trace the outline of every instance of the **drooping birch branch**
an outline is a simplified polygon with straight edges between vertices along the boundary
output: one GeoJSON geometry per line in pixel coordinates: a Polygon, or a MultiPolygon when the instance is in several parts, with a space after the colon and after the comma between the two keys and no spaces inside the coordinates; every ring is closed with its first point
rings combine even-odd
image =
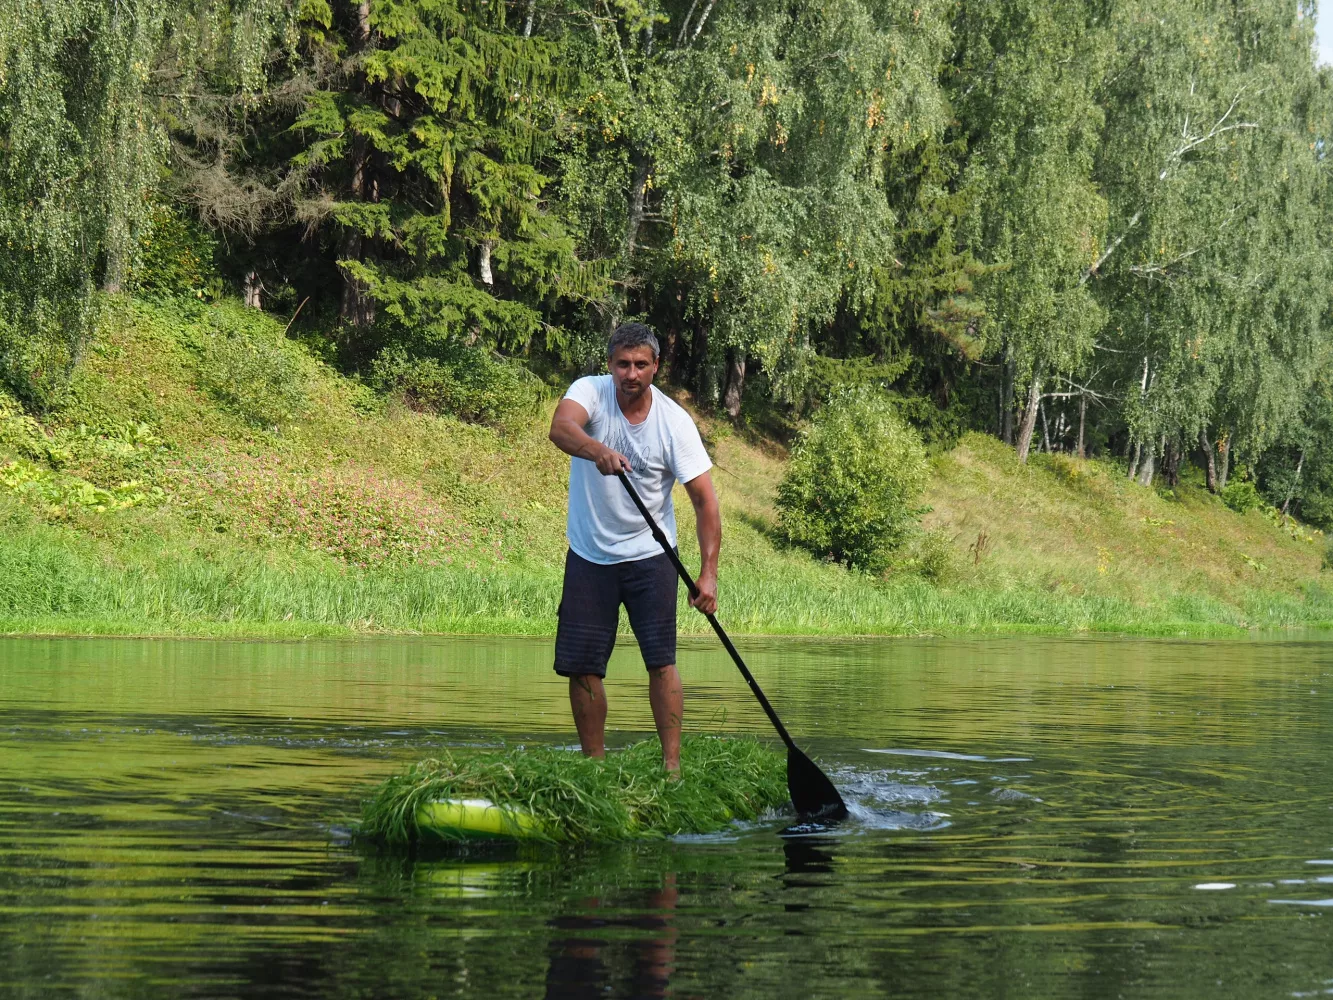
{"type": "Polygon", "coordinates": [[[614,17],[606,0],[603,0],[603,6],[612,22],[611,31],[619,61],[628,87],[633,91],[633,83],[623,48],[619,36],[619,26],[614,17]]]}
{"type": "MultiPolygon", "coordinates": [[[[1225,113],[1215,121],[1206,134],[1190,136],[1188,113],[1185,118],[1181,133],[1182,144],[1169,153],[1158,175],[1159,182],[1165,180],[1174,166],[1180,163],[1186,154],[1204,144],[1228,132],[1240,129],[1258,128],[1260,123],[1247,121],[1227,124],[1245,92],[1243,87],[1233,99],[1225,113]]],[[[1084,285],[1120,246],[1142,218],[1143,210],[1138,209],[1123,230],[1080,278],[1079,285],[1084,285]]]]}

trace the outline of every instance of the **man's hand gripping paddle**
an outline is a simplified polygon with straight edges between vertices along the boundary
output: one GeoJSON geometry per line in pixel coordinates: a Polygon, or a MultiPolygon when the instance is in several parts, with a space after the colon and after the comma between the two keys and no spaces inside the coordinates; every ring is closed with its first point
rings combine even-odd
{"type": "MultiPolygon", "coordinates": [[[[706,614],[707,619],[736,665],[788,750],[787,779],[792,802],[801,819],[834,822],[847,818],[848,810],[840,794],[830,780],[810,758],[798,748],[729,638],[713,614],[706,614]]],[[[654,537],[668,556],[693,599],[699,592],[694,581],[624,472],[620,471],[618,475],[633,502],[645,519],[654,537]]]]}

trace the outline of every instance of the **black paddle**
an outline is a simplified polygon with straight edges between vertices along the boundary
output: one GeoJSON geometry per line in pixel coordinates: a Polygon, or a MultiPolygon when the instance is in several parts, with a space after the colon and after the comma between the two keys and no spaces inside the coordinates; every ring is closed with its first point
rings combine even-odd
{"type": "MultiPolygon", "coordinates": [[[[733,660],[788,750],[787,774],[789,790],[794,807],[802,819],[837,821],[847,817],[848,810],[840,794],[830,780],[808,756],[798,748],[729,638],[713,614],[706,614],[707,619],[733,660]]],[[[654,537],[670,559],[693,599],[699,592],[695,582],[625,474],[622,470],[618,475],[629,495],[647,522],[654,537]]]]}

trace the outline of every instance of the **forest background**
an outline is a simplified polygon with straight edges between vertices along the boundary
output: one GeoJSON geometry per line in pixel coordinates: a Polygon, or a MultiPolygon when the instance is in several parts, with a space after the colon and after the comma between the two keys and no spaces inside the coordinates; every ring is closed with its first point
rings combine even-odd
{"type": "MultiPolygon", "coordinates": [[[[385,400],[506,433],[540,409],[552,388],[600,365],[608,330],[627,318],[648,321],[663,335],[664,380],[739,433],[786,443],[832,394],[871,391],[889,401],[936,455],[990,434],[1022,465],[1035,453],[1099,458],[1126,479],[1170,494],[1194,481],[1238,512],[1266,509],[1277,523],[1333,527],[1333,284],[1328,235],[1333,214],[1325,145],[1333,119],[1332,77],[1313,60],[1313,3],[1138,0],[833,0],[776,4],[758,0],[515,2],[260,0],[0,0],[0,404],[20,458],[6,467],[6,484],[59,492],[60,469],[78,470],[80,455],[154,452],[162,429],[89,404],[87,370],[126,324],[174,323],[200,367],[193,380],[258,434],[278,434],[310,406],[286,376],[292,354],[261,350],[237,300],[355,388],[355,408],[370,413],[385,400]],[[227,321],[200,321],[202,301],[227,321]]],[[[130,504],[137,487],[69,476],[95,508],[130,504]]]]}

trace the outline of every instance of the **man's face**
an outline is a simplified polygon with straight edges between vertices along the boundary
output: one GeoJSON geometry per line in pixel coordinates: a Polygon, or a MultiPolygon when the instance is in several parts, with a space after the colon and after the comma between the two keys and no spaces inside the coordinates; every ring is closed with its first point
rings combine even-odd
{"type": "Polygon", "coordinates": [[[609,360],[610,371],[618,392],[626,399],[636,399],[648,391],[659,366],[650,347],[646,346],[618,347],[609,360]]]}

